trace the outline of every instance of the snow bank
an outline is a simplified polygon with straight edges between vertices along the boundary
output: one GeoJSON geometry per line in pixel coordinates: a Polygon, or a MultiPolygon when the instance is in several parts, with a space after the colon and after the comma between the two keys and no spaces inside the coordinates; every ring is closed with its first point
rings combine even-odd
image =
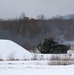
{"type": "Polygon", "coordinates": [[[29,58],[31,54],[31,53],[19,45],[13,42],[14,41],[6,40],[0,40],[0,58],[4,59],[8,59],[9,57],[13,57],[17,59],[29,58]]]}

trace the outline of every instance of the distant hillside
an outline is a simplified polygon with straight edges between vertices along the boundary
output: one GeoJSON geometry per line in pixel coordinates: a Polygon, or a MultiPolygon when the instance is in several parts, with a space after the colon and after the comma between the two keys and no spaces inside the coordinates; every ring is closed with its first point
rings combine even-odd
{"type": "Polygon", "coordinates": [[[69,14],[71,15],[62,16],[63,19],[74,19],[74,14],[69,14]]]}

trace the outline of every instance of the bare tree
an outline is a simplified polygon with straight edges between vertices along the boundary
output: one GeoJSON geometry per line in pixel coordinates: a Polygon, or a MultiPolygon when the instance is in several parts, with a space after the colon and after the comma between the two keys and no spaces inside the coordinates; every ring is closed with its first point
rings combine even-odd
{"type": "Polygon", "coordinates": [[[19,36],[21,36],[23,28],[23,24],[24,26],[23,21],[23,20],[25,17],[25,13],[23,13],[25,12],[21,13],[21,17],[20,17],[22,20],[22,25],[21,25],[19,33],[20,33],[19,36]]]}
{"type": "Polygon", "coordinates": [[[45,18],[45,16],[43,15],[39,15],[37,18],[37,19],[44,20],[45,18]]]}
{"type": "Polygon", "coordinates": [[[25,15],[24,11],[22,14],[21,12],[21,17],[19,18],[24,19],[25,15]]]}

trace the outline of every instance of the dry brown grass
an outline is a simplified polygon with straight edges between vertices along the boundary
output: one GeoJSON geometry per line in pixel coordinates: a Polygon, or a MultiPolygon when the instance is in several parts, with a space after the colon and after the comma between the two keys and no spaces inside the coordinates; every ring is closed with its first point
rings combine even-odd
{"type": "Polygon", "coordinates": [[[53,55],[52,57],[51,55],[50,61],[50,65],[67,65],[71,64],[71,61],[70,56],[69,58],[66,54],[64,57],[62,57],[59,55],[53,55]]]}
{"type": "Polygon", "coordinates": [[[74,47],[70,47],[69,51],[70,50],[74,50],[74,47]]]}
{"type": "Polygon", "coordinates": [[[14,53],[12,53],[8,56],[7,61],[14,61],[15,60],[14,53]]]}
{"type": "Polygon", "coordinates": [[[1,57],[0,60],[0,61],[4,61],[1,57]]]}

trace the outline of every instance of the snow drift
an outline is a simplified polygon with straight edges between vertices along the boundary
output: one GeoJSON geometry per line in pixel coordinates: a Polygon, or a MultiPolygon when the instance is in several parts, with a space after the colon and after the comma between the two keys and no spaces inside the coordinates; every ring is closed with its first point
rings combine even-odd
{"type": "Polygon", "coordinates": [[[17,59],[21,59],[28,58],[30,57],[31,53],[19,45],[13,42],[14,41],[6,40],[0,40],[0,58],[5,59],[10,58],[8,57],[13,57],[17,59]]]}

